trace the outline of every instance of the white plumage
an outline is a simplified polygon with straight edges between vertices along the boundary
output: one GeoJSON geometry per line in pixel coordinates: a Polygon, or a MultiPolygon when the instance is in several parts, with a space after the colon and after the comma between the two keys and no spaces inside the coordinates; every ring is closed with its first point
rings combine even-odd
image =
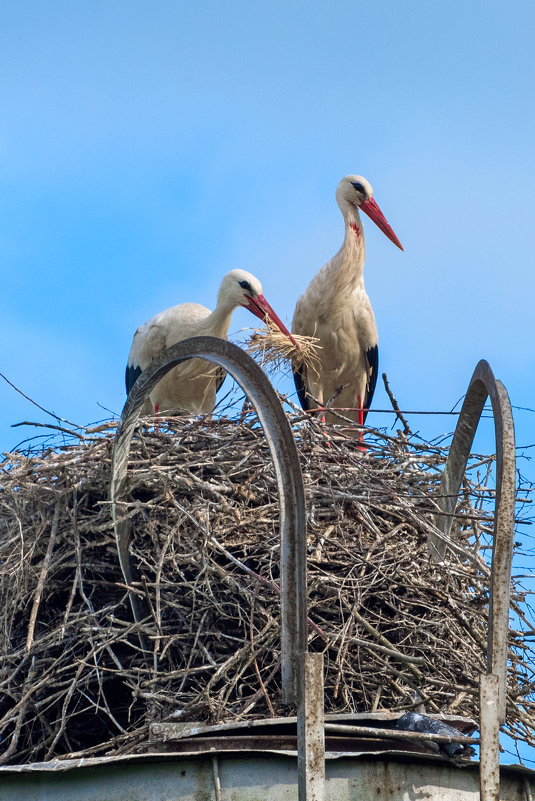
{"type": "Polygon", "coordinates": [[[314,397],[322,407],[334,398],[333,406],[356,410],[343,413],[363,425],[372,399],[378,373],[378,336],[373,310],[364,286],[365,240],[359,209],[365,212],[391,240],[403,251],[401,244],[373,198],[373,189],[365,178],[354,174],[342,179],[337,187],[336,198],[345,221],[345,237],[340,250],[316,275],[297,302],[292,324],[293,334],[318,337],[320,347],[318,369],[302,368],[294,373],[295,382],[301,404],[305,410],[317,408],[314,397]]]}
{"type": "MultiPolygon", "coordinates": [[[[186,303],[171,307],[159,313],[138,328],[134,336],[128,359],[126,371],[126,389],[128,394],[138,376],[158,354],[178,342],[189,337],[207,335],[223,338],[227,336],[233,312],[237,306],[244,306],[261,319],[270,318],[280,330],[291,338],[291,335],[264,297],[261,283],[250,273],[237,269],[224,276],[218,293],[216,309],[212,312],[198,303],[186,303]]],[[[221,368],[201,359],[192,359],[172,369],[156,386],[142,409],[142,414],[159,413],[175,414],[187,412],[198,414],[209,414],[215,406],[216,394],[224,379],[225,373],[221,368]]]]}

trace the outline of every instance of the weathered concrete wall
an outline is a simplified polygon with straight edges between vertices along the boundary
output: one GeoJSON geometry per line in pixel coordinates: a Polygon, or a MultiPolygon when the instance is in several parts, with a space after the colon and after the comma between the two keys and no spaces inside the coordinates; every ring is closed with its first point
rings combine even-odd
{"type": "MultiPolygon", "coordinates": [[[[297,769],[295,757],[275,754],[245,754],[238,755],[222,754],[156,758],[107,763],[58,771],[37,769],[13,772],[8,768],[0,769],[0,801],[217,801],[215,775],[219,777],[221,792],[220,801],[297,801],[297,769]]],[[[444,760],[419,758],[414,760],[392,755],[380,755],[371,757],[328,759],[326,765],[326,801],[422,801],[426,799],[454,801],[476,801],[479,797],[479,775],[477,762],[461,768],[444,760]]],[[[535,798],[535,772],[503,767],[501,779],[501,801],[529,801],[528,789],[535,798]]]]}

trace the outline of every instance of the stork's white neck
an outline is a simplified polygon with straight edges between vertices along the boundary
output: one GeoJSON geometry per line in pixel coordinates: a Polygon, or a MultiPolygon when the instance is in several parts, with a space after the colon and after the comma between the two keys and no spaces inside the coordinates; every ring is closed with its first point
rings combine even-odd
{"type": "Polygon", "coordinates": [[[341,248],[332,261],[337,273],[336,277],[337,291],[350,291],[363,282],[363,273],[365,261],[365,240],[363,228],[358,210],[351,204],[343,210],[345,226],[345,235],[341,248]]]}
{"type": "Polygon", "coordinates": [[[365,257],[365,249],[364,234],[359,215],[353,206],[350,214],[344,209],[345,231],[344,241],[338,252],[320,271],[313,280],[316,287],[318,309],[328,320],[333,308],[340,306],[341,300],[350,298],[354,292],[360,289],[365,291],[363,276],[365,257]]]}
{"type": "Polygon", "coordinates": [[[342,247],[347,249],[357,261],[361,262],[360,267],[363,269],[365,258],[365,240],[363,226],[358,212],[356,209],[350,214],[345,217],[345,235],[342,247]]]}
{"type": "Polygon", "coordinates": [[[202,322],[202,326],[206,334],[223,338],[227,336],[230,325],[233,312],[236,307],[235,303],[227,302],[219,302],[215,309],[202,322]]]}

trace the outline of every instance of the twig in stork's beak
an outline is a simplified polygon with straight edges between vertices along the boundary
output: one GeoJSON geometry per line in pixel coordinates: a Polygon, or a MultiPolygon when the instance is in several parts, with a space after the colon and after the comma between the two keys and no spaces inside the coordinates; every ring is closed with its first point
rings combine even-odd
{"type": "Polygon", "coordinates": [[[394,244],[403,251],[404,249],[392,228],[387,221],[384,215],[376,202],[373,198],[370,198],[362,202],[359,207],[365,214],[370,217],[373,221],[394,244]]]}
{"type": "Polygon", "coordinates": [[[246,295],[247,299],[250,303],[242,305],[263,321],[265,320],[266,316],[278,327],[280,331],[290,339],[296,349],[300,351],[300,346],[272,308],[263,295],[259,295],[255,297],[246,295]]]}

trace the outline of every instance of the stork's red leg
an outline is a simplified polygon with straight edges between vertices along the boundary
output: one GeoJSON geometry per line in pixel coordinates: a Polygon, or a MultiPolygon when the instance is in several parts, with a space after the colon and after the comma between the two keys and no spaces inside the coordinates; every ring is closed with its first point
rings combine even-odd
{"type": "MultiPolygon", "coordinates": [[[[364,425],[364,411],[362,407],[362,400],[360,394],[357,397],[358,421],[359,425],[362,426],[364,425]]],[[[357,438],[360,443],[364,443],[364,439],[363,432],[360,430],[357,438]]],[[[366,451],[366,448],[364,444],[360,444],[357,446],[359,450],[366,451]]]]}
{"type": "Polygon", "coordinates": [[[359,425],[364,425],[364,411],[362,407],[362,402],[360,394],[357,398],[358,417],[358,421],[359,425]]]}

